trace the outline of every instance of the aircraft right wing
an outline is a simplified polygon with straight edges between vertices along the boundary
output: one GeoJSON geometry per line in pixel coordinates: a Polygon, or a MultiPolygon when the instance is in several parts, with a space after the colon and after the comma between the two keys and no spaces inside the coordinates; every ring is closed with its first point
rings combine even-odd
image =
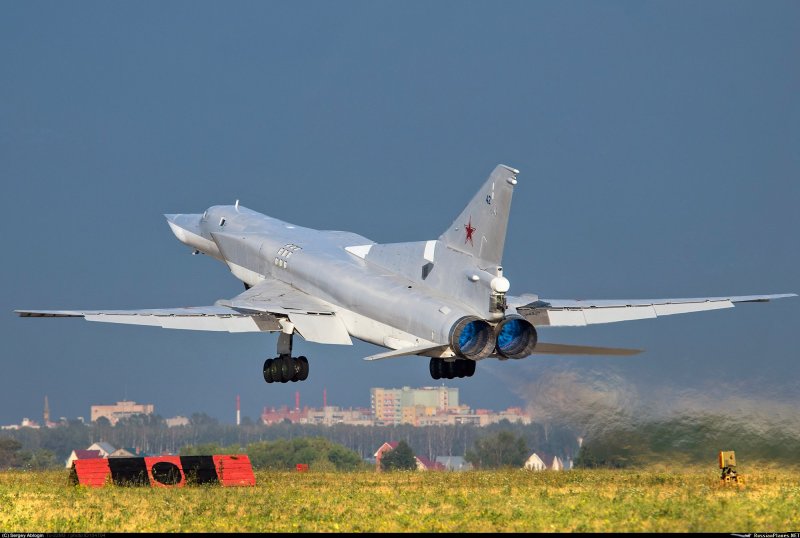
{"type": "Polygon", "coordinates": [[[704,311],[734,307],[734,303],[757,302],[764,302],[780,298],[795,297],[796,294],[764,295],[663,299],[621,300],[573,300],[541,299],[535,296],[509,297],[509,309],[513,308],[535,326],[582,326],[595,324],[654,318],[669,315],[704,311]]]}
{"type": "Polygon", "coordinates": [[[173,329],[239,332],[273,332],[282,330],[281,319],[288,319],[306,340],[322,343],[353,344],[344,325],[336,316],[333,305],[305,293],[283,282],[273,279],[267,279],[241,294],[229,300],[219,300],[212,306],[159,309],[119,310],[15,310],[22,317],[81,317],[89,321],[152,326],[173,329]]]}

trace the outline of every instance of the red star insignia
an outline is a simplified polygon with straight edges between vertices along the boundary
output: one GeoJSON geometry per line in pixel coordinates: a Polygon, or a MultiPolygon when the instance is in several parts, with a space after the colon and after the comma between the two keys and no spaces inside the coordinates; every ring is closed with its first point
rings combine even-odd
{"type": "Polygon", "coordinates": [[[468,240],[469,242],[472,246],[474,246],[473,239],[473,234],[476,229],[475,228],[471,226],[471,216],[469,222],[465,227],[466,234],[465,243],[466,244],[468,240]]]}

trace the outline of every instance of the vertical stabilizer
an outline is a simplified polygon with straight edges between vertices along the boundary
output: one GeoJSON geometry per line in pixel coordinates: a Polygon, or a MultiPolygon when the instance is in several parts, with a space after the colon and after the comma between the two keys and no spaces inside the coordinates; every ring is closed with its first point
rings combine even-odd
{"type": "Polygon", "coordinates": [[[473,256],[489,264],[501,265],[513,190],[517,182],[516,177],[519,171],[505,165],[498,165],[484,184],[447,231],[438,238],[449,247],[473,256]]]}

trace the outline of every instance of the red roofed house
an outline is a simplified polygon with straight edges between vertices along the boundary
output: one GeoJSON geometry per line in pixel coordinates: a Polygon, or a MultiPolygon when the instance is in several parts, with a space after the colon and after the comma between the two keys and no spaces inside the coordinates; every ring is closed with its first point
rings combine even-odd
{"type": "Polygon", "coordinates": [[[94,459],[101,459],[102,457],[100,450],[73,450],[66,462],[66,468],[70,469],[72,465],[75,460],[94,459]]]}
{"type": "Polygon", "coordinates": [[[415,456],[417,466],[417,470],[421,471],[432,470],[437,470],[442,471],[446,470],[445,466],[442,464],[428,459],[424,457],[419,456],[415,456]]]}

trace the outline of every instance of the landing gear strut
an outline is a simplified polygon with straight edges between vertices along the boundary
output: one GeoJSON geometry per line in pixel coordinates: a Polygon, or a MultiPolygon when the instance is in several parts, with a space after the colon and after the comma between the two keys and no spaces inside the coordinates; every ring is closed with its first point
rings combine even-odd
{"type": "Polygon", "coordinates": [[[456,359],[452,361],[447,361],[441,358],[430,358],[430,375],[434,379],[438,379],[443,378],[448,379],[470,377],[475,373],[476,365],[476,361],[468,359],[456,359]]]}
{"type": "Polygon", "coordinates": [[[264,364],[263,371],[264,380],[268,383],[279,382],[284,383],[302,381],[308,378],[309,372],[309,361],[305,356],[295,357],[291,357],[292,341],[292,334],[283,332],[279,334],[278,345],[278,357],[267,359],[264,364]]]}

